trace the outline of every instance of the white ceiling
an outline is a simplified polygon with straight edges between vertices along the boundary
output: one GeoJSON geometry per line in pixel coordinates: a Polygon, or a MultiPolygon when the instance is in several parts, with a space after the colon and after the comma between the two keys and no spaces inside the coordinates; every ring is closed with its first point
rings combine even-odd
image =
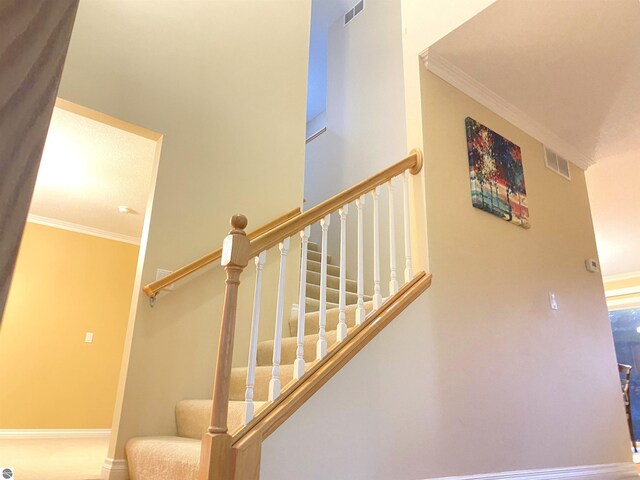
{"type": "Polygon", "coordinates": [[[140,239],[151,181],[156,146],[156,142],[114,127],[56,107],[53,113],[30,209],[30,220],[78,230],[132,242],[140,239]],[[137,213],[131,214],[120,214],[117,206],[129,206],[137,213]]]}
{"type": "Polygon", "coordinates": [[[499,0],[431,47],[432,51],[547,129],[572,148],[568,159],[585,168],[596,161],[636,155],[640,147],[640,2],[636,0],[499,0]]]}
{"type": "Polygon", "coordinates": [[[640,158],[621,157],[594,165],[586,171],[586,178],[601,267],[603,277],[640,272],[640,223],[638,217],[640,210],[640,190],[637,185],[640,174],[640,158]]]}

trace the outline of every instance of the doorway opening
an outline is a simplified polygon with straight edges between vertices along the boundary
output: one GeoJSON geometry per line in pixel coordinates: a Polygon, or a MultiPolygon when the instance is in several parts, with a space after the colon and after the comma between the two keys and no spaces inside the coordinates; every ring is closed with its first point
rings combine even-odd
{"type": "Polygon", "coordinates": [[[52,117],[4,314],[0,334],[0,441],[4,462],[9,462],[19,478],[99,478],[109,440],[132,301],[136,298],[145,249],[152,200],[162,141],[160,134],[58,98],[52,117]]]}

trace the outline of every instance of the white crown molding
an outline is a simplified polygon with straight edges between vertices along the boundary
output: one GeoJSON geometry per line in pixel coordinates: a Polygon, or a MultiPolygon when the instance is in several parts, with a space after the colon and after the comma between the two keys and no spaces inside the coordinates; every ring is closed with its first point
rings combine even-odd
{"type": "Polygon", "coordinates": [[[638,474],[634,463],[629,462],[627,463],[619,463],[599,465],[581,466],[562,468],[553,468],[505,472],[474,475],[445,477],[426,479],[424,480],[510,480],[514,479],[521,480],[555,480],[569,478],[576,480],[586,479],[593,480],[597,479],[604,480],[617,480],[637,478],[638,474]]]}
{"type": "Polygon", "coordinates": [[[115,459],[107,457],[102,467],[102,478],[108,480],[129,480],[129,475],[127,461],[123,459],[115,459]]]}
{"type": "Polygon", "coordinates": [[[56,219],[32,214],[29,214],[27,218],[28,222],[65,230],[94,236],[111,240],[137,245],[140,245],[140,238],[94,228],[56,219]]]}
{"type": "Polygon", "coordinates": [[[535,120],[456,66],[429,48],[419,54],[426,68],[479,103],[491,110],[539,141],[564,158],[584,170],[595,163],[594,159],[552,132],[535,120]]]}
{"type": "Polygon", "coordinates": [[[111,429],[0,429],[0,439],[49,439],[72,438],[108,438],[111,433],[111,429]]]}

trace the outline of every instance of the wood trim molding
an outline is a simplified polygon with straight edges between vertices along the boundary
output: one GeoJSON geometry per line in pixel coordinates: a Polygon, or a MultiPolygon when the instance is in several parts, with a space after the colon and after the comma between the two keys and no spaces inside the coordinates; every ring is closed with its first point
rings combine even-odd
{"type": "Polygon", "coordinates": [[[28,222],[41,225],[94,236],[107,239],[131,244],[140,245],[140,238],[125,235],[114,232],[107,231],[91,227],[77,224],[57,219],[31,214],[29,214],[27,218],[28,222]]]}
{"type": "Polygon", "coordinates": [[[55,107],[77,114],[84,117],[125,131],[155,141],[161,140],[163,134],[148,129],[128,122],[67,100],[57,97],[55,103],[55,107]]]}
{"type": "MultiPolygon", "coordinates": [[[[197,271],[222,257],[222,247],[218,249],[188,264],[157,280],[146,285],[142,290],[150,297],[154,297],[159,291],[177,281],[197,271]]],[[[301,214],[301,209],[297,208],[251,232],[247,236],[250,240],[258,237],[262,235],[288,220],[295,218],[301,214]]]]}
{"type": "Polygon", "coordinates": [[[127,461],[124,459],[115,459],[107,457],[104,462],[102,469],[102,478],[108,480],[129,480],[129,474],[127,461]]]}
{"type": "Polygon", "coordinates": [[[73,438],[108,438],[111,434],[111,429],[0,429],[0,439],[50,439],[73,438]]]}
{"type": "Polygon", "coordinates": [[[408,170],[415,176],[422,167],[422,152],[415,148],[407,157],[395,164],[365,180],[306,211],[298,216],[287,221],[261,236],[252,240],[250,256],[256,256],[262,251],[277,245],[282,239],[287,238],[301,231],[306,227],[322,219],[327,215],[336,211],[340,208],[408,170]]]}
{"type": "Polygon", "coordinates": [[[578,148],[561,138],[499,95],[441,56],[434,52],[432,48],[428,48],[419,55],[427,69],[476,101],[502,117],[574,164],[584,170],[596,162],[593,157],[583,152],[578,148]]]}
{"type": "MultiPolygon", "coordinates": [[[[232,447],[238,457],[259,459],[259,454],[247,455],[243,456],[241,452],[250,449],[255,452],[255,441],[261,443],[299,408],[399,314],[431,285],[432,275],[421,272],[401,288],[398,293],[387,299],[379,309],[370,313],[363,324],[355,328],[345,341],[332,346],[323,360],[315,365],[297,382],[283,392],[277,400],[258,413],[252,422],[237,432],[233,437],[232,447]]],[[[256,470],[255,466],[246,465],[241,467],[251,472],[256,470]]],[[[236,477],[236,480],[241,479],[258,477],[236,477]]]]}
{"type": "Polygon", "coordinates": [[[525,480],[555,480],[569,478],[581,480],[588,478],[607,480],[612,480],[636,478],[638,475],[635,464],[631,462],[625,463],[603,464],[598,465],[580,466],[560,468],[548,468],[494,473],[471,475],[430,478],[424,480],[525,480]]]}

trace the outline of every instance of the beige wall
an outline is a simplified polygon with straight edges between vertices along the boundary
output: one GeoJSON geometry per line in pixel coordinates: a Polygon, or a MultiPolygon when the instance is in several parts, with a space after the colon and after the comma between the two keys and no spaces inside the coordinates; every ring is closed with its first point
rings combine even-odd
{"type": "Polygon", "coordinates": [[[138,246],[45,226],[27,223],[20,249],[0,336],[0,429],[110,429],[138,254],[138,246]],[[84,343],[85,332],[94,332],[93,343],[84,343]]]}
{"type": "MultiPolygon", "coordinates": [[[[238,1],[107,0],[81,3],[59,96],[164,134],[155,192],[141,247],[145,255],[136,290],[155,278],[156,267],[174,269],[220,246],[229,229],[228,219],[236,211],[249,216],[249,231],[301,205],[304,155],[306,86],[310,8],[309,0],[238,1]]],[[[175,433],[174,409],[176,401],[186,398],[210,398],[222,303],[224,279],[222,269],[213,267],[160,299],[152,310],[143,296],[134,304],[126,342],[122,381],[119,392],[110,456],[122,457],[125,441],[135,435],[169,435],[175,433]]],[[[248,273],[242,287],[237,342],[239,359],[247,352],[253,274],[248,273]]],[[[276,255],[270,254],[268,268],[275,269],[276,255]]],[[[289,261],[295,268],[294,254],[289,261]]]]}
{"type": "MultiPolygon", "coordinates": [[[[364,11],[345,27],[341,17],[329,28],[328,45],[326,132],[307,145],[305,169],[305,209],[311,207],[350,187],[399,161],[407,155],[403,85],[402,42],[400,0],[368,0],[364,11]]],[[[351,204],[347,219],[347,276],[356,279],[357,215],[356,205],[351,204]]],[[[398,226],[396,240],[398,246],[397,263],[403,265],[401,183],[396,181],[395,209],[398,226]]],[[[339,260],[340,217],[334,213],[329,233],[329,253],[334,256],[336,265],[339,260]]],[[[367,194],[365,206],[365,251],[371,252],[373,247],[372,216],[372,196],[367,194]]],[[[381,232],[388,232],[388,190],[383,187],[380,199],[381,232]]],[[[373,259],[368,255],[365,262],[366,292],[373,293],[373,259]]],[[[381,239],[381,261],[384,266],[389,264],[389,238],[383,235],[381,239]]],[[[383,296],[388,294],[389,270],[384,268],[382,272],[383,296]]],[[[319,243],[320,229],[317,225],[313,231],[313,240],[319,243]]]]}
{"type": "Polygon", "coordinates": [[[0,324],[6,300],[43,149],[79,0],[62,0],[56,1],[36,0],[29,2],[15,0],[2,2],[0,6],[0,107],[0,191],[0,324]]]}
{"type": "MultiPolygon", "coordinates": [[[[423,113],[421,109],[421,90],[420,73],[422,62],[419,55],[440,39],[496,1],[494,0],[466,0],[462,2],[411,0],[401,0],[403,43],[404,96],[406,117],[407,149],[420,148],[424,151],[423,127],[423,113]]],[[[428,249],[426,244],[427,220],[426,213],[423,207],[424,203],[423,191],[421,187],[424,183],[424,172],[419,177],[414,179],[413,199],[412,224],[418,233],[412,240],[413,261],[416,268],[429,269],[428,249]]]]}
{"type": "Polygon", "coordinates": [[[586,271],[583,260],[597,254],[583,173],[576,169],[570,183],[545,168],[541,144],[425,70],[421,81],[427,166],[425,171],[431,271],[434,277],[434,285],[263,444],[262,479],[415,479],[528,469],[614,463],[631,461],[612,340],[600,276],[586,271]],[[469,115],[521,146],[530,210],[531,230],[521,229],[471,206],[464,118],[469,115]],[[549,309],[548,291],[558,294],[559,311],[549,309]]]}

